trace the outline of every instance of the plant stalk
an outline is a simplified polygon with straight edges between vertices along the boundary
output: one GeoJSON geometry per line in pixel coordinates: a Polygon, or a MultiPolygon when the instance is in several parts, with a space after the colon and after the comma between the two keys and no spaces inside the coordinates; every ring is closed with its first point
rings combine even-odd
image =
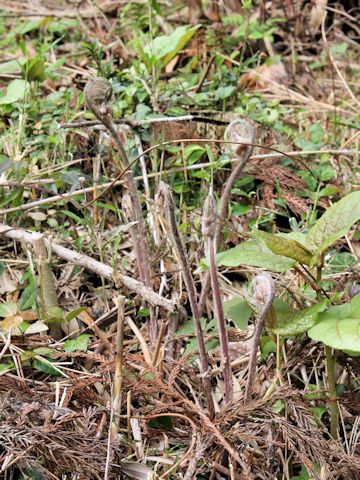
{"type": "Polygon", "coordinates": [[[195,331],[198,342],[203,387],[209,412],[210,419],[214,417],[215,413],[212,395],[211,380],[209,377],[209,371],[208,359],[206,351],[204,338],[201,325],[199,312],[196,297],[195,283],[189,265],[184,246],[181,239],[177,226],[172,195],[170,187],[161,181],[159,187],[156,197],[156,203],[164,212],[167,222],[171,239],[179,260],[182,271],[183,278],[188,295],[190,306],[194,319],[195,331]]]}
{"type": "Polygon", "coordinates": [[[222,303],[215,257],[216,253],[215,241],[214,241],[216,230],[216,204],[211,190],[205,201],[202,220],[202,233],[204,237],[204,241],[208,240],[208,252],[210,267],[211,282],[213,293],[217,317],[221,355],[221,365],[223,372],[225,391],[225,403],[231,402],[233,395],[232,375],[228,339],[226,328],[226,322],[222,303]]]}

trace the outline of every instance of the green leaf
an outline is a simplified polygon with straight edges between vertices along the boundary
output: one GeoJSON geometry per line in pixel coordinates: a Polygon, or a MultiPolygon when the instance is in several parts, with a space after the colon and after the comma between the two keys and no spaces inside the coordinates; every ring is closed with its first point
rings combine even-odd
{"type": "Polygon", "coordinates": [[[33,360],[33,364],[34,368],[48,375],[55,376],[60,376],[61,374],[57,369],[51,366],[51,362],[44,362],[36,358],[34,359],[33,360]]]}
{"type": "Polygon", "coordinates": [[[8,85],[5,96],[0,96],[0,105],[12,104],[23,98],[29,88],[29,84],[27,81],[20,79],[15,79],[8,85]]]}
{"type": "Polygon", "coordinates": [[[282,236],[277,235],[268,233],[264,231],[258,230],[253,233],[253,235],[255,238],[265,243],[266,245],[274,254],[279,255],[294,259],[298,262],[306,265],[310,265],[312,258],[312,253],[305,247],[295,240],[289,239],[282,236]]]}
{"type": "Polygon", "coordinates": [[[86,311],[86,307],[80,307],[70,312],[66,315],[65,320],[69,322],[70,321],[75,318],[81,313],[84,311],[86,311]]]}
{"type": "Polygon", "coordinates": [[[32,350],[32,351],[35,355],[46,356],[50,356],[57,352],[55,350],[48,347],[38,347],[32,350]]]}
{"type": "Polygon", "coordinates": [[[308,331],[308,336],[313,340],[322,342],[326,345],[336,349],[348,351],[355,354],[360,353],[360,311],[358,307],[360,302],[360,293],[354,297],[350,303],[333,307],[319,315],[319,322],[308,331]]]}
{"type": "Polygon", "coordinates": [[[291,477],[291,480],[310,480],[310,476],[305,466],[303,464],[301,470],[300,475],[291,477]]]}
{"type": "Polygon", "coordinates": [[[64,342],[64,351],[68,352],[81,351],[87,352],[90,335],[84,334],[81,335],[75,339],[68,340],[64,342]]]}
{"type": "Polygon", "coordinates": [[[0,64],[0,73],[3,74],[10,74],[15,73],[20,71],[21,65],[23,65],[26,61],[26,57],[22,57],[16,60],[13,60],[6,62],[0,64]]]}
{"type": "Polygon", "coordinates": [[[224,312],[226,319],[231,320],[239,328],[243,330],[247,328],[249,318],[250,318],[252,311],[247,302],[240,297],[236,297],[224,302],[223,305],[224,312]]]}
{"type": "Polygon", "coordinates": [[[29,58],[22,67],[23,77],[28,81],[42,81],[46,80],[45,67],[45,63],[43,58],[38,56],[33,58],[29,58]]]}
{"type": "Polygon", "coordinates": [[[275,352],[276,352],[276,345],[274,341],[268,336],[262,336],[260,342],[261,355],[261,359],[265,359],[270,353],[275,352]]]}
{"type": "Polygon", "coordinates": [[[6,266],[5,263],[4,263],[0,261],[0,277],[2,274],[6,270],[6,266]]]}
{"type": "Polygon", "coordinates": [[[47,321],[54,321],[63,320],[64,316],[64,313],[60,307],[54,306],[55,307],[50,307],[46,312],[46,317],[47,321]]]}
{"type": "Polygon", "coordinates": [[[18,306],[16,303],[12,303],[9,302],[5,303],[1,303],[0,306],[0,317],[4,317],[12,316],[16,315],[16,314],[18,310],[18,306]]]}
{"type": "Polygon", "coordinates": [[[227,86],[220,86],[215,92],[215,99],[220,100],[226,99],[227,98],[231,96],[236,91],[236,87],[234,86],[229,85],[227,86]]]}
{"type": "Polygon", "coordinates": [[[309,248],[317,249],[321,252],[323,252],[340,238],[347,234],[352,226],[360,219],[360,190],[358,191],[352,192],[330,207],[315,224],[310,230],[307,236],[307,244],[309,248]]]}
{"type": "Polygon", "coordinates": [[[150,315],[150,310],[147,308],[144,308],[140,309],[138,313],[139,313],[139,316],[143,318],[151,316],[150,315]]]}
{"type": "Polygon", "coordinates": [[[265,245],[255,241],[248,241],[224,252],[219,253],[217,256],[217,264],[222,266],[235,267],[242,265],[246,265],[259,267],[277,272],[285,272],[294,266],[296,262],[293,260],[280,255],[276,255],[265,245]]]}
{"type": "Polygon", "coordinates": [[[153,41],[144,48],[144,52],[151,56],[155,56],[156,60],[161,60],[164,65],[170,62],[171,59],[176,56],[179,51],[183,49],[186,44],[192,37],[200,26],[200,25],[194,27],[188,28],[190,27],[185,25],[177,28],[174,32],[169,35],[165,35],[156,37],[153,41]]]}
{"type": "Polygon", "coordinates": [[[10,363],[2,364],[0,364],[0,377],[3,373],[4,374],[15,368],[15,364],[11,362],[10,363]]]}
{"type": "Polygon", "coordinates": [[[185,148],[186,162],[189,166],[195,163],[206,153],[206,149],[205,148],[198,145],[189,145],[185,148]]]}
{"type": "Polygon", "coordinates": [[[284,411],[285,407],[285,403],[284,400],[278,399],[280,400],[275,401],[271,408],[274,413],[278,413],[279,414],[284,411]]]}
{"type": "MultiPolygon", "coordinates": [[[[195,320],[191,319],[187,321],[177,330],[177,331],[174,336],[179,337],[195,335],[195,328],[194,321],[195,320]]],[[[208,331],[211,326],[212,322],[208,323],[206,319],[201,317],[200,321],[201,325],[203,331],[208,331]]]]}
{"type": "Polygon", "coordinates": [[[278,334],[284,336],[289,336],[298,334],[306,332],[315,324],[318,318],[319,313],[325,310],[327,302],[328,300],[324,299],[317,304],[311,307],[304,309],[300,311],[296,311],[292,317],[288,321],[277,328],[273,329],[273,333],[278,334]]]}

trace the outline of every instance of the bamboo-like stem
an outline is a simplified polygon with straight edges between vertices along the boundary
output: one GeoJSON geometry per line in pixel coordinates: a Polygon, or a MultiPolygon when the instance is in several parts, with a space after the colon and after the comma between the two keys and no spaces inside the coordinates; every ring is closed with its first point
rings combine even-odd
{"type": "MultiPolygon", "coordinates": [[[[40,283],[41,303],[41,308],[42,314],[45,319],[49,316],[49,310],[53,308],[59,307],[58,297],[57,296],[53,272],[52,272],[50,260],[50,251],[46,248],[44,236],[35,232],[33,235],[33,242],[34,254],[37,265],[40,283]]],[[[56,340],[60,340],[63,336],[60,323],[62,322],[58,320],[51,320],[49,323],[49,334],[56,340]]]]}
{"type": "Polygon", "coordinates": [[[190,306],[194,318],[195,330],[198,342],[203,388],[207,403],[210,418],[213,418],[215,413],[212,395],[211,381],[209,377],[208,367],[208,361],[198,308],[197,304],[195,284],[189,265],[184,246],[181,239],[177,226],[172,195],[170,187],[161,181],[159,187],[156,197],[156,203],[164,212],[167,221],[169,232],[173,245],[178,257],[182,271],[184,283],[188,294],[190,306]]]}
{"type": "Polygon", "coordinates": [[[204,241],[208,240],[208,247],[210,268],[211,282],[214,298],[218,324],[219,335],[221,355],[221,365],[223,368],[223,372],[225,391],[225,404],[231,401],[233,397],[233,393],[232,376],[229,349],[227,332],[226,329],[226,322],[221,298],[221,294],[218,280],[217,269],[215,258],[216,250],[214,238],[216,230],[216,207],[214,198],[211,191],[206,199],[203,212],[202,227],[202,232],[204,237],[204,241]]]}
{"type": "Polygon", "coordinates": [[[123,361],[124,331],[125,297],[119,294],[118,299],[117,331],[116,344],[115,371],[114,377],[113,396],[113,421],[111,427],[111,432],[112,440],[118,433],[120,424],[121,404],[122,382],[123,361]]]}

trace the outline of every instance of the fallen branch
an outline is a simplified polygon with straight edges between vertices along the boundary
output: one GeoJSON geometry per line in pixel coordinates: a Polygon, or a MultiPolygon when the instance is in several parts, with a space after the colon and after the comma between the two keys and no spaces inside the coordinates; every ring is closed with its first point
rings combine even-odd
{"type": "MultiPolygon", "coordinates": [[[[61,258],[69,262],[77,264],[109,280],[117,279],[127,288],[140,296],[151,304],[157,306],[162,307],[171,312],[175,311],[175,304],[169,300],[162,297],[139,281],[119,272],[115,273],[113,268],[90,257],[84,254],[79,253],[52,242],[48,239],[46,239],[52,251],[61,258]]],[[[16,228],[12,228],[4,224],[0,224],[0,233],[11,239],[18,240],[23,240],[32,244],[34,239],[32,234],[21,229],[16,228]]]]}

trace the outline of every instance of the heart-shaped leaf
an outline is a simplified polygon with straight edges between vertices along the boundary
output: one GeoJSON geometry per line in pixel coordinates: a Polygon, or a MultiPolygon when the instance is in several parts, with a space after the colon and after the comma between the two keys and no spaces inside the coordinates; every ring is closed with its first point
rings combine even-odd
{"type": "Polygon", "coordinates": [[[307,244],[309,248],[323,252],[340,238],[347,234],[352,226],[358,221],[360,220],[360,190],[351,193],[344,197],[339,201],[331,206],[314,225],[310,230],[307,236],[307,244]]]}

